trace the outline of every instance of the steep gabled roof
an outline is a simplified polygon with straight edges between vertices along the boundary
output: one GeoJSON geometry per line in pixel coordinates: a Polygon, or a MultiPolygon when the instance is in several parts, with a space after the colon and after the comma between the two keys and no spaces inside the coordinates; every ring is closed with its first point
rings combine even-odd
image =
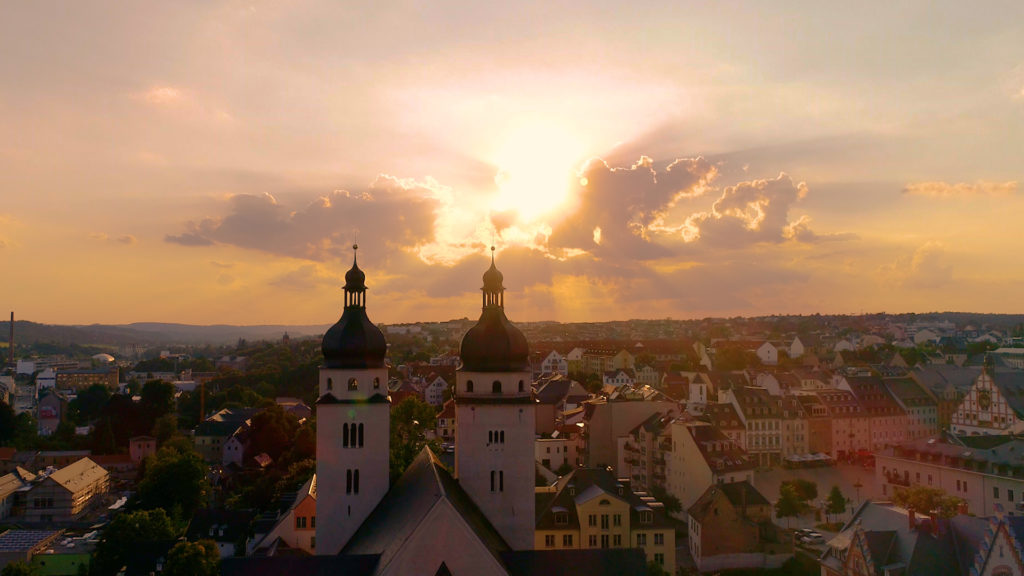
{"type": "Polygon", "coordinates": [[[460,486],[448,473],[434,454],[426,446],[348,542],[342,551],[342,555],[380,555],[380,565],[385,566],[393,560],[403,546],[414,534],[421,523],[437,504],[447,504],[464,520],[480,541],[495,557],[500,563],[499,553],[511,549],[482,512],[460,486]]]}

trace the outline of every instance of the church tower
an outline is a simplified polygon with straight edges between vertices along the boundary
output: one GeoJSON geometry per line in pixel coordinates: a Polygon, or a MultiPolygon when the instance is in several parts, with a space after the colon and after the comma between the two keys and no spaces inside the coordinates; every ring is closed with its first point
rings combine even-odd
{"type": "Polygon", "coordinates": [[[532,549],[534,544],[535,478],[535,411],[531,392],[532,372],[528,360],[528,346],[525,337],[505,316],[503,277],[494,264],[494,247],[491,266],[483,275],[483,309],[478,323],[466,333],[461,344],[462,366],[456,374],[455,408],[457,429],[456,436],[455,473],[459,483],[514,551],[532,549]]]}
{"type": "Polygon", "coordinates": [[[319,371],[319,393],[317,402],[316,519],[316,550],[318,554],[333,555],[339,552],[381,500],[389,488],[389,404],[387,384],[388,372],[385,364],[386,342],[382,332],[367,318],[365,306],[365,274],[359,268],[354,254],[353,266],[345,275],[344,310],[340,319],[325,333],[322,343],[324,362],[319,371]]]}

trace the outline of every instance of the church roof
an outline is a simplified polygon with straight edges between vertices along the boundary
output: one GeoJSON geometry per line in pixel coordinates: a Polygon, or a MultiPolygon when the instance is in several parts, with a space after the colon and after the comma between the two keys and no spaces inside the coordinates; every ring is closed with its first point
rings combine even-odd
{"type": "Polygon", "coordinates": [[[383,367],[388,345],[381,330],[368,319],[365,308],[365,273],[359,269],[354,256],[353,267],[346,273],[345,296],[345,308],[341,317],[324,335],[322,342],[322,349],[326,368],[359,369],[383,367]]]}
{"type": "Polygon", "coordinates": [[[379,554],[382,568],[389,563],[413,534],[435,505],[444,500],[466,521],[473,532],[496,557],[499,553],[510,549],[508,545],[462,488],[447,472],[440,461],[426,446],[349,541],[342,551],[343,555],[356,555],[379,554]]]}
{"type": "Polygon", "coordinates": [[[463,364],[463,370],[475,372],[513,372],[531,370],[529,362],[529,348],[524,334],[508,320],[504,313],[502,275],[495,267],[492,254],[491,268],[483,275],[484,285],[482,289],[484,298],[483,310],[479,320],[464,336],[461,345],[460,354],[463,364]]]}

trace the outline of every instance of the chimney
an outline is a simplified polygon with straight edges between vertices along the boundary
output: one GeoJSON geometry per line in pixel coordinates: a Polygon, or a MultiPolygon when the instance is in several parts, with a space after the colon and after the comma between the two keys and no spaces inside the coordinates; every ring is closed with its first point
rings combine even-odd
{"type": "Polygon", "coordinates": [[[914,510],[910,509],[912,510],[908,510],[908,516],[909,528],[912,532],[914,530],[916,522],[915,514],[914,510]]]}

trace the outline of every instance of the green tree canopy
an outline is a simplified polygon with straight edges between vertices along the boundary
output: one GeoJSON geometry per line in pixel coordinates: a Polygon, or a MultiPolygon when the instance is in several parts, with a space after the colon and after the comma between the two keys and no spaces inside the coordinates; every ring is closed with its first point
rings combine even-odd
{"type": "Polygon", "coordinates": [[[178,531],[168,514],[162,509],[141,510],[117,516],[104,531],[97,545],[92,565],[95,573],[104,576],[115,574],[123,565],[133,551],[143,549],[152,549],[155,545],[172,540],[178,536],[178,531]]]}
{"type": "Polygon", "coordinates": [[[802,503],[793,486],[789,483],[783,483],[780,487],[779,497],[775,505],[776,518],[788,518],[797,516],[800,512],[802,507],[802,503]]]}
{"type": "Polygon", "coordinates": [[[957,515],[964,501],[957,497],[946,494],[943,490],[926,486],[914,486],[903,488],[897,488],[893,497],[893,503],[918,513],[929,514],[937,513],[940,517],[949,518],[957,515]]]}
{"type": "Polygon", "coordinates": [[[416,397],[407,397],[398,404],[391,407],[390,424],[390,446],[391,481],[397,480],[417,455],[427,443],[425,436],[426,431],[434,429],[436,424],[436,412],[434,407],[416,397]]]}
{"type": "Polygon", "coordinates": [[[827,515],[835,515],[843,513],[846,508],[846,499],[837,484],[832,486],[826,501],[825,511],[827,515]]]}
{"type": "Polygon", "coordinates": [[[817,483],[809,480],[797,478],[797,479],[788,480],[783,483],[792,487],[797,498],[800,502],[805,503],[818,497],[817,483]]]}
{"type": "Polygon", "coordinates": [[[147,419],[147,421],[151,423],[161,416],[173,412],[175,407],[174,400],[175,389],[173,384],[159,380],[150,380],[144,384],[141,394],[141,407],[147,419]]]}
{"type": "Polygon", "coordinates": [[[40,573],[38,567],[32,564],[21,561],[17,561],[7,564],[0,573],[0,576],[39,576],[40,573]]]}
{"type": "Polygon", "coordinates": [[[161,508],[169,511],[179,519],[189,519],[196,509],[206,503],[210,488],[207,476],[208,469],[201,457],[188,442],[167,443],[154,455],[146,459],[144,466],[144,474],[138,488],[137,496],[139,506],[144,509],[156,509],[161,508]]]}
{"type": "Polygon", "coordinates": [[[219,572],[220,557],[217,545],[213,540],[206,539],[195,542],[180,541],[169,551],[162,575],[167,576],[216,576],[219,572]]]}

